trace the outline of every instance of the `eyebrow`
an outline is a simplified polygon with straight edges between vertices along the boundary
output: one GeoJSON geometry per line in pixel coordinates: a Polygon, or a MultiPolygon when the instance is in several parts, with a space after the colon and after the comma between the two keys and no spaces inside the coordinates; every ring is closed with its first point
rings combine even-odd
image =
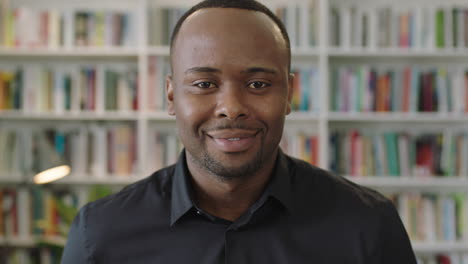
{"type": "Polygon", "coordinates": [[[210,67],[192,67],[194,68],[190,68],[185,71],[185,74],[196,73],[218,73],[222,72],[218,69],[210,67]]]}
{"type": "Polygon", "coordinates": [[[261,67],[251,67],[247,69],[241,72],[244,73],[264,73],[273,74],[277,74],[277,71],[273,69],[261,67]]]}

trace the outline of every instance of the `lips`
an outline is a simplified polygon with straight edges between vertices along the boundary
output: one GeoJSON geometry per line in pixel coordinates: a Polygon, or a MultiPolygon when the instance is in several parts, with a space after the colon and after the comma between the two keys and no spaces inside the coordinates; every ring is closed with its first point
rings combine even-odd
{"type": "Polygon", "coordinates": [[[211,131],[206,134],[210,137],[213,142],[216,148],[221,151],[229,153],[242,152],[247,150],[255,144],[258,132],[258,130],[231,129],[221,130],[211,131]]]}

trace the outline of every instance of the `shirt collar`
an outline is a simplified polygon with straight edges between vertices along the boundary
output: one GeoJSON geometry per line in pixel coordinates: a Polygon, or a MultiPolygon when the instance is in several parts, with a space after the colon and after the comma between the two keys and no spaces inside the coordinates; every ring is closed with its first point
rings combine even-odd
{"type": "Polygon", "coordinates": [[[293,209],[293,200],[292,183],[291,181],[292,177],[292,173],[288,159],[287,155],[285,155],[281,149],[278,149],[278,153],[272,177],[266,189],[267,194],[277,199],[287,210],[292,211],[293,209]]]}
{"type": "MultiPolygon", "coordinates": [[[[194,205],[192,198],[193,196],[193,191],[191,183],[189,179],[189,173],[186,161],[185,148],[181,153],[175,167],[172,189],[171,214],[171,226],[182,216],[190,210],[194,205]]],[[[293,195],[292,190],[290,170],[287,157],[282,151],[281,149],[278,149],[278,153],[272,177],[265,190],[264,195],[271,196],[277,199],[288,210],[293,210],[292,195],[293,195]]]]}
{"type": "Polygon", "coordinates": [[[190,174],[189,174],[187,165],[186,161],[185,148],[181,153],[176,164],[173,178],[172,191],[171,214],[171,226],[183,215],[194,206],[192,199],[192,187],[190,182],[188,178],[190,174]]]}

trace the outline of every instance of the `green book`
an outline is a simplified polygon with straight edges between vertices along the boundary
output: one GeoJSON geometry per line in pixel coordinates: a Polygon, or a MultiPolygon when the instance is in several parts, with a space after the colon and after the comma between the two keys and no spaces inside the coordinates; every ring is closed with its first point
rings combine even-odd
{"type": "Polygon", "coordinates": [[[435,27],[436,29],[436,47],[438,48],[442,48],[445,46],[444,39],[444,10],[440,9],[436,11],[436,23],[435,27]]]}
{"type": "Polygon", "coordinates": [[[388,172],[390,176],[398,176],[400,175],[399,164],[398,152],[397,139],[397,135],[394,133],[384,133],[385,148],[386,150],[388,166],[388,172]]]}
{"type": "Polygon", "coordinates": [[[105,75],[105,110],[117,110],[117,93],[118,75],[117,73],[110,70],[106,70],[105,75]]]}

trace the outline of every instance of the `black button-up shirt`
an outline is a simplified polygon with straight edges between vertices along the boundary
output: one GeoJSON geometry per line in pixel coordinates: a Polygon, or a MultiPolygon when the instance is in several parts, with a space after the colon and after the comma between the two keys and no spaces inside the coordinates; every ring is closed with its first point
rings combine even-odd
{"type": "Polygon", "coordinates": [[[110,264],[124,263],[139,264],[185,264],[189,263],[218,264],[264,264],[315,263],[328,264],[415,264],[416,260],[407,235],[396,211],[391,202],[376,192],[355,184],[286,155],[279,151],[273,175],[261,196],[240,218],[233,222],[218,218],[205,212],[194,204],[190,176],[183,151],[176,165],[165,168],[111,196],[88,204],[81,209],[72,226],[62,260],[63,264],[103,263],[110,264]]]}

